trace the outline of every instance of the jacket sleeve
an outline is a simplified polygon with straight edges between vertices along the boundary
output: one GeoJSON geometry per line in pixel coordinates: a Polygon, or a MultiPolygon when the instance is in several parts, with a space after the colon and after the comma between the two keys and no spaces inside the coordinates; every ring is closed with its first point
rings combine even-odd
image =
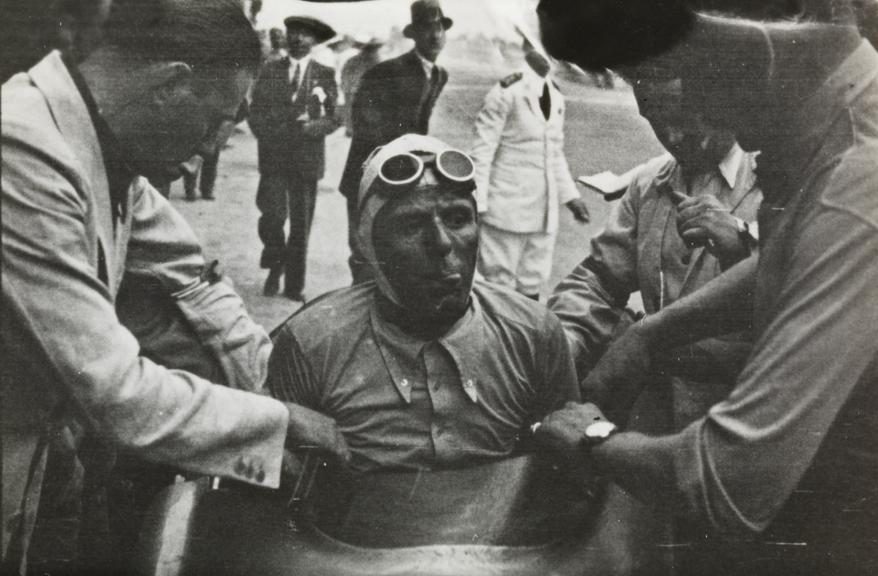
{"type": "Polygon", "coordinates": [[[328,135],[335,131],[340,125],[336,112],[338,97],[338,89],[335,77],[334,69],[320,65],[320,77],[318,85],[324,91],[326,96],[322,106],[325,114],[319,118],[312,119],[310,122],[314,134],[323,137],[328,135]]]}
{"type": "Polygon", "coordinates": [[[477,116],[475,126],[475,138],[470,153],[473,159],[475,167],[476,199],[479,213],[485,213],[488,209],[488,191],[492,166],[502,135],[511,104],[507,89],[505,89],[498,83],[487,93],[482,107],[477,116]]]}
{"type": "Polygon", "coordinates": [[[548,303],[549,307],[560,319],[572,351],[579,379],[584,378],[603,353],[623,315],[630,294],[638,290],[637,269],[637,236],[639,201],[642,187],[649,183],[645,181],[634,181],[623,197],[612,209],[604,229],[591,241],[591,254],[581,263],[556,287],[548,303]]]}
{"type": "Polygon", "coordinates": [[[368,142],[385,142],[389,140],[388,136],[389,132],[398,122],[397,111],[399,99],[398,90],[399,80],[393,73],[378,65],[367,71],[362,78],[352,104],[352,117],[354,133],[357,139],[368,142]]]}
{"type": "Polygon", "coordinates": [[[280,119],[273,110],[272,95],[276,82],[273,67],[273,61],[268,61],[262,66],[253,90],[252,101],[250,107],[250,113],[248,117],[248,123],[254,135],[257,139],[269,138],[273,134],[280,132],[282,127],[278,126],[280,119]]]}
{"type": "Polygon", "coordinates": [[[240,297],[235,291],[229,279],[220,280],[213,270],[206,269],[199,244],[187,221],[143,178],[137,178],[131,188],[132,218],[126,273],[164,288],[184,316],[204,347],[208,349],[220,364],[229,387],[261,393],[266,375],[268,358],[271,351],[271,342],[265,330],[250,318],[240,297]]]}
{"type": "MultiPolygon", "coordinates": [[[[278,486],[288,418],[287,408],[275,399],[214,385],[187,372],[167,369],[140,356],[138,344],[132,334],[121,325],[115,313],[111,294],[99,278],[91,259],[96,239],[90,235],[88,189],[71,154],[64,146],[32,134],[27,126],[13,126],[4,121],[2,148],[2,192],[4,204],[2,258],[4,311],[15,321],[3,325],[13,339],[27,343],[25,361],[53,375],[48,393],[59,396],[66,407],[105,441],[153,461],[177,465],[192,472],[230,477],[251,483],[278,486]]],[[[200,264],[200,255],[188,244],[168,260],[166,280],[175,286],[200,264]]],[[[172,232],[171,226],[159,229],[172,232]]]]}

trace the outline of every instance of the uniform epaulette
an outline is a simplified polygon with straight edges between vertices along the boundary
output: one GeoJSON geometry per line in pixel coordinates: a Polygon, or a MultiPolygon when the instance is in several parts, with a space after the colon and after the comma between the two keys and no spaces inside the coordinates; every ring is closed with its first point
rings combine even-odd
{"type": "Polygon", "coordinates": [[[519,72],[515,72],[502,79],[500,82],[501,87],[506,88],[514,84],[522,79],[523,73],[519,72]]]}

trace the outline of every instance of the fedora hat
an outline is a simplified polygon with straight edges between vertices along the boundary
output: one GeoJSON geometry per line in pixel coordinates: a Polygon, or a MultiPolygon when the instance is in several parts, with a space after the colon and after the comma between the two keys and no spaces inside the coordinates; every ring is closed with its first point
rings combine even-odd
{"type": "Polygon", "coordinates": [[[433,22],[440,21],[446,30],[452,27],[454,21],[450,18],[445,16],[438,0],[417,0],[411,4],[411,23],[406,25],[403,31],[403,35],[408,38],[412,38],[412,32],[415,27],[432,24],[433,22]]]}
{"type": "Polygon", "coordinates": [[[319,44],[325,42],[336,36],[336,31],[328,25],[316,19],[304,16],[290,16],[284,19],[284,23],[288,31],[291,29],[300,28],[305,29],[313,33],[319,44]]]}

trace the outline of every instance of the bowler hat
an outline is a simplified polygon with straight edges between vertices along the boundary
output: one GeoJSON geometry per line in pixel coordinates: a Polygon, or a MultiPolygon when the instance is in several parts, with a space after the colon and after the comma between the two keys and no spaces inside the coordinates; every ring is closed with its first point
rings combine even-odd
{"type": "Polygon", "coordinates": [[[411,23],[407,25],[403,30],[403,35],[408,38],[412,37],[413,28],[419,26],[428,25],[438,21],[442,23],[443,28],[447,30],[452,27],[454,21],[450,18],[445,16],[438,0],[417,0],[411,4],[411,23]]]}
{"type": "Polygon", "coordinates": [[[290,16],[285,18],[284,23],[288,31],[291,29],[300,28],[312,32],[319,43],[324,42],[334,37],[337,33],[330,26],[316,19],[304,16],[290,16]]]}

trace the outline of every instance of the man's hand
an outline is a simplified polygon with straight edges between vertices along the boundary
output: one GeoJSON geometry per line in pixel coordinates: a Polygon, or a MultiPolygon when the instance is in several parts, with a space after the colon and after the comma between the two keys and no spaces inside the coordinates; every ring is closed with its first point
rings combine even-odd
{"type": "Polygon", "coordinates": [[[586,428],[595,421],[606,420],[598,407],[592,403],[579,404],[574,402],[568,402],[565,407],[546,416],[542,421],[539,426],[535,426],[534,436],[537,441],[562,453],[576,453],[587,445],[586,428]]]}
{"type": "Polygon", "coordinates": [[[341,464],[348,464],[351,458],[350,452],[344,438],[333,419],[315,411],[293,403],[285,403],[290,415],[286,443],[288,449],[294,452],[298,449],[307,448],[314,448],[326,451],[338,459],[341,464]]]}
{"type": "Polygon", "coordinates": [[[580,383],[580,389],[583,400],[597,404],[610,413],[613,420],[622,421],[628,410],[652,375],[652,362],[649,342],[643,330],[643,321],[632,325],[615,340],[611,344],[596,365],[580,383]]]}
{"type": "Polygon", "coordinates": [[[586,223],[590,221],[590,215],[585,201],[581,198],[574,198],[567,202],[565,205],[571,212],[575,220],[581,223],[586,223]]]}
{"type": "Polygon", "coordinates": [[[706,194],[695,197],[675,197],[680,201],[677,205],[677,226],[679,234],[689,247],[705,246],[709,252],[724,262],[734,262],[749,255],[749,248],[742,241],[739,234],[737,221],[728,208],[712,195],[706,194]]]}

